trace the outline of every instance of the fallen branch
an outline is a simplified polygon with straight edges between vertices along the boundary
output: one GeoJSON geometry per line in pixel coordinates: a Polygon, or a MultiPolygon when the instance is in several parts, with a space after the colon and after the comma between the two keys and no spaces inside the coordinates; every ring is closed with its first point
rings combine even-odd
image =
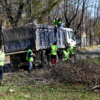
{"type": "Polygon", "coordinates": [[[100,85],[96,85],[98,86],[95,86],[91,88],[87,88],[86,91],[91,91],[89,90],[95,91],[99,91],[96,89],[100,89],[100,85]]]}
{"type": "Polygon", "coordinates": [[[91,90],[98,89],[100,89],[100,85],[99,85],[92,87],[91,90]]]}

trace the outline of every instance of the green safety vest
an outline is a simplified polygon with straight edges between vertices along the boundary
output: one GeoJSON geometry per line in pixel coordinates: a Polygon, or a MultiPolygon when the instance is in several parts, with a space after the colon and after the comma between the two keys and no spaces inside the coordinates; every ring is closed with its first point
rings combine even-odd
{"type": "Polygon", "coordinates": [[[70,59],[69,58],[69,51],[63,50],[64,56],[63,61],[70,59]]]}
{"type": "Polygon", "coordinates": [[[58,26],[61,22],[60,20],[59,22],[57,17],[54,21],[54,26],[57,27],[58,27],[58,26]]]}
{"type": "Polygon", "coordinates": [[[5,54],[4,52],[0,51],[0,65],[3,66],[4,66],[5,54]]]}
{"type": "Polygon", "coordinates": [[[73,46],[70,46],[68,49],[70,53],[70,54],[74,54],[74,50],[73,46]]]}
{"type": "Polygon", "coordinates": [[[57,55],[57,46],[55,45],[51,45],[51,50],[50,54],[53,55],[57,55]]]}
{"type": "Polygon", "coordinates": [[[29,61],[33,61],[34,60],[33,57],[30,57],[28,56],[30,51],[31,51],[31,55],[33,55],[33,53],[31,49],[29,49],[27,53],[26,60],[29,61]]]}

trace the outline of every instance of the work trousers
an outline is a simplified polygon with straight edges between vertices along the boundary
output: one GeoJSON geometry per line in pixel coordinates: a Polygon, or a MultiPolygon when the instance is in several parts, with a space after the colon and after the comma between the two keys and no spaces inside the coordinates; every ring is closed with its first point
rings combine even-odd
{"type": "Polygon", "coordinates": [[[56,55],[51,55],[51,61],[53,65],[56,65],[57,62],[56,55]]]}
{"type": "Polygon", "coordinates": [[[56,37],[57,31],[58,28],[56,26],[54,29],[54,37],[56,37]]]}
{"type": "Polygon", "coordinates": [[[3,66],[0,66],[0,82],[2,80],[3,76],[3,66]]]}
{"type": "Polygon", "coordinates": [[[33,66],[32,61],[27,62],[29,63],[28,70],[31,71],[33,66]]]}

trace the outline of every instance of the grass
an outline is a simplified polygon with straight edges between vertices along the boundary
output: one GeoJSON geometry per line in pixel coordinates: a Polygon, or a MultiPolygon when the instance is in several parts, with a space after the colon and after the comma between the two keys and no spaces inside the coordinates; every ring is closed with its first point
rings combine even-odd
{"type": "Polygon", "coordinates": [[[83,62],[87,63],[91,63],[100,64],[100,57],[94,58],[89,57],[91,56],[87,56],[86,59],[83,60],[83,62]]]}
{"type": "MultiPolygon", "coordinates": [[[[41,73],[41,70],[37,71],[33,71],[32,74],[33,75],[28,75],[28,73],[27,72],[23,72],[10,74],[5,74],[3,80],[4,83],[6,83],[2,86],[0,86],[0,100],[100,100],[100,95],[99,93],[89,92],[91,91],[86,91],[87,85],[88,84],[71,83],[66,83],[44,84],[41,85],[42,81],[41,83],[40,80],[36,81],[31,80],[34,78],[38,77],[36,75],[36,73],[41,73]],[[32,79],[30,79],[31,77],[32,79]]],[[[50,80],[46,80],[44,81],[48,81],[50,80]]],[[[41,77],[40,75],[39,77],[41,77]]]]}
{"type": "Polygon", "coordinates": [[[43,86],[37,87],[36,85],[35,87],[31,84],[32,85],[22,86],[7,86],[5,85],[4,87],[0,87],[0,100],[100,100],[100,94],[90,92],[86,92],[86,85],[80,84],[72,84],[68,83],[70,84],[55,84],[43,86]]]}
{"type": "Polygon", "coordinates": [[[98,64],[100,64],[100,57],[93,59],[94,62],[98,64]]]}

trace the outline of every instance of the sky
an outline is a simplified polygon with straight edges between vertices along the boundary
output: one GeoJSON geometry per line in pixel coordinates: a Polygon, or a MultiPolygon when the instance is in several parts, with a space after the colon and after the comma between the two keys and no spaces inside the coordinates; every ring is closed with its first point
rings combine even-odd
{"type": "Polygon", "coordinates": [[[91,12],[89,13],[91,13],[91,17],[95,17],[93,16],[97,15],[97,11],[95,9],[95,4],[97,8],[98,6],[98,1],[100,2],[99,0],[89,0],[91,1],[89,4],[90,7],[88,8],[91,12]]]}

